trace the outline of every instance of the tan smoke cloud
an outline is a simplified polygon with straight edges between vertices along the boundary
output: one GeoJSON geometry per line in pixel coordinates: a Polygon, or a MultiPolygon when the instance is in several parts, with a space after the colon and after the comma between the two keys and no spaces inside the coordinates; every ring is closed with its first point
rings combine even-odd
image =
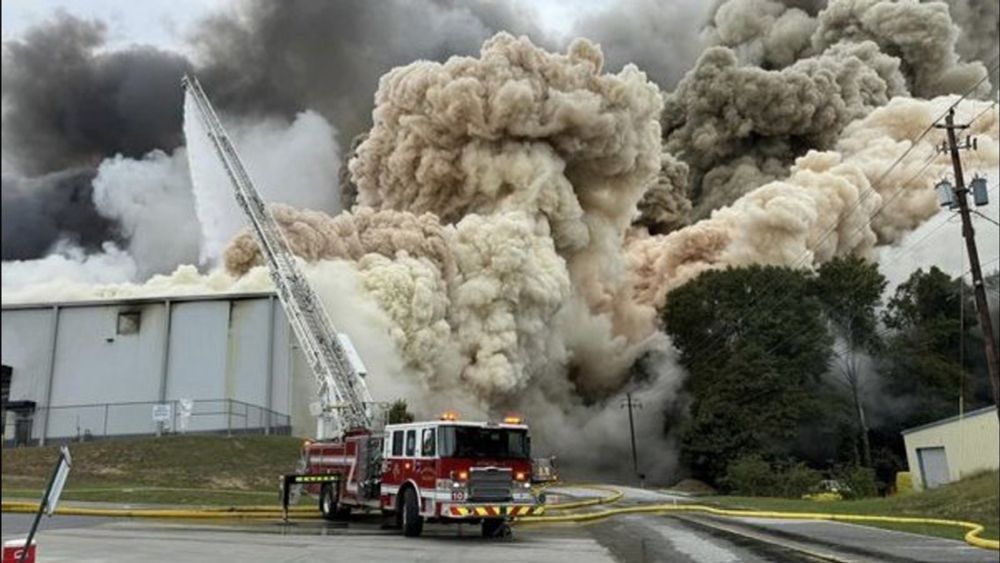
{"type": "MultiPolygon", "coordinates": [[[[941,136],[932,134],[882,177],[928,125],[938,118],[955,97],[944,97],[928,101],[900,97],[848,126],[831,151],[812,151],[797,159],[788,178],[766,184],[712,214],[710,218],[664,236],[637,236],[628,242],[635,295],[640,302],[662,307],[668,293],[705,270],[752,264],[812,266],[846,254],[869,256],[875,244],[891,244],[939,210],[932,186],[949,168],[951,162],[941,154],[928,159],[941,136]]],[[[980,149],[964,156],[966,167],[996,169],[1000,155],[997,115],[986,111],[969,130],[979,138],[980,149]]],[[[957,121],[968,120],[987,107],[984,102],[963,101],[957,121]]]]}
{"type": "Polygon", "coordinates": [[[620,244],[635,213],[638,202],[659,171],[661,147],[658,117],[662,104],[657,88],[631,65],[615,75],[602,74],[603,55],[596,46],[584,40],[575,41],[565,55],[548,53],[524,39],[501,33],[485,43],[479,59],[455,57],[444,63],[419,62],[393,70],[383,78],[377,93],[374,125],[349,166],[358,189],[358,202],[361,206],[433,213],[450,225],[471,213],[487,215],[512,211],[524,212],[534,223],[534,233],[551,238],[558,253],[567,261],[573,285],[595,312],[612,312],[621,331],[633,330],[628,310],[615,304],[623,290],[625,267],[620,244]]]}
{"type": "MultiPolygon", "coordinates": [[[[413,258],[426,258],[438,269],[439,275],[449,278],[454,275],[454,262],[445,237],[445,230],[432,214],[417,215],[407,212],[388,210],[377,211],[370,208],[357,208],[353,213],[345,212],[333,217],[321,212],[297,209],[281,204],[271,204],[270,208],[273,216],[282,229],[293,252],[310,262],[334,259],[359,260],[368,253],[375,253],[391,258],[402,252],[413,258]]],[[[244,229],[227,247],[224,256],[225,269],[232,274],[239,275],[262,263],[258,245],[248,230],[244,229]]]]}

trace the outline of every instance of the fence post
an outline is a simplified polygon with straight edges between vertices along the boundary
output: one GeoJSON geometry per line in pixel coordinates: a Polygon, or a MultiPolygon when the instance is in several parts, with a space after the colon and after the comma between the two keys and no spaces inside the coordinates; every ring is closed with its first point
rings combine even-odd
{"type": "Polygon", "coordinates": [[[227,428],[227,436],[232,436],[231,413],[231,399],[226,399],[226,406],[227,428]]]}
{"type": "Polygon", "coordinates": [[[109,410],[110,404],[106,403],[104,405],[103,435],[104,438],[108,438],[108,426],[109,410]]]}

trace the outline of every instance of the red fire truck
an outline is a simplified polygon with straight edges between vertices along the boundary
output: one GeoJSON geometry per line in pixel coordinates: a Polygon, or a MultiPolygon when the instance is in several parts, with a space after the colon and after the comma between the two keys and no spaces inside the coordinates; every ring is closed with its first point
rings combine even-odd
{"type": "Polygon", "coordinates": [[[518,418],[509,417],[498,423],[462,421],[449,412],[440,420],[387,425],[383,433],[377,434],[364,430],[348,432],[342,440],[307,442],[303,452],[307,468],[294,482],[303,483],[307,491],[319,497],[320,510],[326,519],[344,517],[353,510],[368,511],[382,510],[408,536],[420,536],[425,521],[481,523],[483,535],[489,537],[507,533],[507,521],[516,517],[540,514],[543,509],[532,492],[529,428],[518,418]]]}

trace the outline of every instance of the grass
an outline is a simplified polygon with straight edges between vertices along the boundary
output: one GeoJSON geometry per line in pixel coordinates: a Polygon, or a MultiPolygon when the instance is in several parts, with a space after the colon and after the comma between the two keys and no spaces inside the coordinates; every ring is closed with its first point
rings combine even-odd
{"type": "MultiPolygon", "coordinates": [[[[121,503],[232,505],[277,504],[278,476],[293,471],[298,461],[301,439],[282,436],[170,436],[170,437],[93,442],[70,445],[73,461],[72,470],[63,495],[63,499],[121,503]]],[[[4,449],[2,455],[2,485],[4,498],[40,498],[58,454],[55,447],[4,449]]]]}
{"type": "MultiPolygon", "coordinates": [[[[998,510],[998,489],[1000,485],[1000,473],[994,471],[971,476],[963,480],[930,490],[891,497],[854,500],[819,502],[806,500],[760,497],[719,496],[705,497],[706,501],[729,508],[794,512],[813,512],[937,518],[977,522],[986,528],[981,537],[997,540],[1000,529],[998,510]]],[[[874,526],[953,539],[963,539],[965,529],[947,526],[916,524],[880,524],[874,526]]]]}

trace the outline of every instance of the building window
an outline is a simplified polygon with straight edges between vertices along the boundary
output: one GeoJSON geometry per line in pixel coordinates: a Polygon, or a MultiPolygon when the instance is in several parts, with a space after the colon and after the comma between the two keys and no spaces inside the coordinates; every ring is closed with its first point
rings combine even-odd
{"type": "Polygon", "coordinates": [[[141,313],[137,311],[132,311],[128,312],[118,312],[116,333],[119,335],[126,335],[138,333],[140,329],[141,317],[141,313]]]}

